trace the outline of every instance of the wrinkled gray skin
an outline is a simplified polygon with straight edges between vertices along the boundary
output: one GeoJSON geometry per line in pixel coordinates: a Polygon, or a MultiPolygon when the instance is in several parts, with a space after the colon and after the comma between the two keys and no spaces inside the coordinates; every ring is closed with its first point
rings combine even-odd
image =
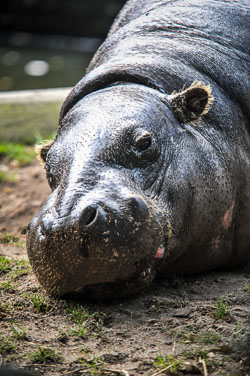
{"type": "Polygon", "coordinates": [[[156,274],[166,276],[179,273],[195,273],[219,268],[234,267],[250,260],[250,137],[247,80],[249,33],[247,29],[248,16],[247,1],[132,0],[127,3],[113,25],[106,40],[96,53],[85,76],[74,88],[63,105],[56,139],[48,151],[42,149],[42,157],[46,163],[47,176],[52,192],[29,226],[27,241],[28,254],[35,273],[42,286],[50,293],[60,295],[74,291],[87,291],[105,296],[120,296],[136,292],[152,281],[156,274]],[[191,121],[181,120],[172,109],[170,94],[192,84],[196,80],[211,86],[214,100],[208,113],[191,121]]]}

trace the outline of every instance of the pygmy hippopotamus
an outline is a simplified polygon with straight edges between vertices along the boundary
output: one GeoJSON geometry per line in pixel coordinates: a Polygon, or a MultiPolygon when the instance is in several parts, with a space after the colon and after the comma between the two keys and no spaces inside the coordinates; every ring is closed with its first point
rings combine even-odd
{"type": "Polygon", "coordinates": [[[127,2],[112,26],[107,38],[97,51],[90,64],[86,75],[73,89],[62,106],[57,134],[54,141],[39,148],[52,192],[28,227],[27,244],[29,259],[40,284],[50,293],[60,296],[70,292],[95,294],[103,296],[123,296],[140,290],[152,282],[156,275],[163,276],[203,272],[218,268],[232,268],[250,260],[250,135],[247,78],[249,35],[248,25],[249,5],[245,0],[132,0],[127,2]]]}

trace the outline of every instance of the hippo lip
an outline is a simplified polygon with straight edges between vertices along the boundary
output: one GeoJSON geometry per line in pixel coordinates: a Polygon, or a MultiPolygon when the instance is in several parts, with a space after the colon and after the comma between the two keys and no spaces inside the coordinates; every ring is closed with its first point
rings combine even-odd
{"type": "MultiPolygon", "coordinates": [[[[155,271],[153,265],[150,266],[148,263],[144,268],[142,268],[140,272],[138,274],[140,281],[146,283],[152,281],[154,277],[155,273],[155,271]]],[[[165,255],[166,251],[165,241],[162,241],[157,249],[157,250],[154,256],[154,259],[163,259],[165,255]]],[[[83,293],[83,292],[86,287],[86,285],[84,286],[79,286],[73,289],[72,292],[79,294],[83,293]]]]}
{"type": "Polygon", "coordinates": [[[80,286],[82,287],[78,287],[74,289],[73,288],[73,292],[80,293],[83,291],[84,287],[80,286]]]}
{"type": "Polygon", "coordinates": [[[164,258],[165,252],[166,250],[165,245],[163,242],[158,248],[156,252],[154,257],[158,259],[160,259],[164,258]]]}
{"type": "MultiPolygon", "coordinates": [[[[162,224],[158,206],[144,221],[140,222],[141,226],[129,222],[124,232],[128,233],[128,238],[122,233],[124,226],[119,222],[119,235],[116,227],[112,233],[111,224],[105,232],[101,231],[98,238],[92,236],[89,229],[84,230],[77,224],[66,223],[67,227],[63,228],[63,222],[57,225],[57,218],[53,222],[53,228],[45,235],[42,221],[36,220],[30,227],[27,239],[27,248],[34,272],[42,285],[50,294],[61,296],[71,292],[79,294],[87,290],[92,286],[104,285],[108,287],[117,284],[126,290],[126,281],[133,281],[134,287],[138,281],[138,286],[144,286],[152,282],[154,278],[158,259],[162,261],[165,254],[165,234],[162,224]],[[110,241],[105,242],[106,238],[110,241]]],[[[48,217],[42,216],[44,220],[48,217]]]]}

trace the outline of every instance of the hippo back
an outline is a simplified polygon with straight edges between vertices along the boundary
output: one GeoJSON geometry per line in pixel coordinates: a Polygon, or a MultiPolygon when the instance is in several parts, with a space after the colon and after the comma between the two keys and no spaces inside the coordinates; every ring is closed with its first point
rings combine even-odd
{"type": "Polygon", "coordinates": [[[169,93],[191,84],[194,80],[205,81],[211,85],[216,99],[216,103],[208,115],[212,120],[214,126],[221,128],[225,127],[234,134],[235,123],[250,130],[248,121],[249,115],[247,80],[247,68],[249,64],[248,33],[248,22],[249,8],[246,1],[227,1],[171,0],[138,1],[132,0],[127,3],[114,23],[107,38],[95,55],[89,67],[88,73],[75,87],[64,104],[61,117],[81,98],[91,92],[118,82],[136,82],[156,89],[164,93],[169,93]]]}

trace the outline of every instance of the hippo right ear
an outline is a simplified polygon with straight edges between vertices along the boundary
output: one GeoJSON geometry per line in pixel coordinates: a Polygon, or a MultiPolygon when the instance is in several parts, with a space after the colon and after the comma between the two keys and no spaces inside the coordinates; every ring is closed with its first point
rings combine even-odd
{"type": "Polygon", "coordinates": [[[47,156],[48,152],[54,141],[55,140],[48,140],[50,141],[45,141],[40,144],[36,145],[35,150],[37,154],[37,157],[38,159],[41,163],[42,164],[46,163],[47,156]]]}
{"type": "Polygon", "coordinates": [[[211,92],[211,87],[206,85],[201,82],[195,81],[191,86],[184,90],[178,93],[174,92],[172,95],[168,95],[165,99],[171,107],[173,111],[175,116],[179,121],[183,123],[187,123],[195,121],[200,118],[208,112],[213,101],[213,98],[211,92]]]}

